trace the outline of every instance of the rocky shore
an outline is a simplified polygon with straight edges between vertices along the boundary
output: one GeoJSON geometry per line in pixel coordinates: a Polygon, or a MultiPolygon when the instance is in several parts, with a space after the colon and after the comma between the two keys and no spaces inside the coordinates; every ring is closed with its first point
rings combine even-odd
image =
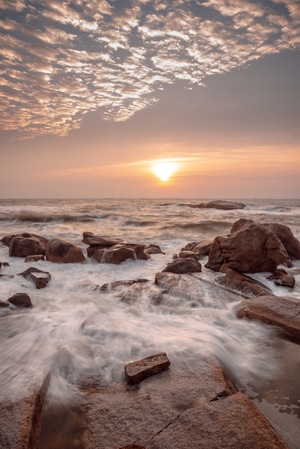
{"type": "MultiPolygon", "coordinates": [[[[244,449],[288,448],[288,446],[246,396],[238,390],[215,358],[206,356],[196,360],[187,354],[182,362],[168,360],[167,347],[165,355],[149,354],[151,360],[141,361],[132,360],[130,366],[124,367],[124,379],[121,385],[104,386],[96,373],[89,373],[77,383],[80,393],[75,404],[62,404],[57,408],[45,407],[49,380],[48,372],[29,392],[27,398],[0,403],[0,449],[48,449],[52,448],[113,449],[127,448],[168,449],[213,449],[225,448],[244,449]],[[54,429],[55,416],[61,416],[54,429]],[[59,433],[58,427],[65,429],[59,433]]],[[[134,304],[145,294],[155,306],[159,306],[165,293],[201,302],[202,298],[194,298],[193,293],[201,282],[202,262],[205,258],[205,267],[216,273],[215,285],[246,298],[236,308],[237,317],[249,320],[257,320],[272,326],[295,339],[300,340],[300,301],[288,296],[288,292],[295,286],[293,261],[300,259],[300,243],[288,227],[275,223],[262,223],[241,219],[234,223],[228,235],[217,236],[211,241],[190,242],[178,252],[164,269],[156,274],[154,281],[146,279],[116,281],[94,286],[100,295],[109,292],[122,301],[134,304]],[[273,295],[266,285],[259,283],[252,275],[256,273],[266,273],[270,282],[286,287],[287,295],[279,297],[273,295]]],[[[163,251],[156,245],[147,245],[84,232],[82,242],[87,246],[86,253],[76,245],[57,238],[47,239],[38,235],[25,232],[21,234],[3,236],[0,244],[8,246],[8,256],[24,258],[24,265],[38,263],[39,267],[31,266],[13,276],[22,276],[37,289],[46,288],[52,281],[51,273],[42,269],[44,259],[56,263],[82,263],[88,257],[99,263],[119,264],[128,259],[146,260],[163,251]]],[[[21,307],[34,308],[35,304],[27,293],[17,291],[9,298],[0,298],[0,307],[8,313],[14,313],[21,307]]],[[[11,262],[0,261],[0,281],[7,276],[6,271],[11,262]]],[[[231,208],[244,207],[241,203],[231,208]]],[[[5,320],[5,311],[0,320],[5,320]]]]}

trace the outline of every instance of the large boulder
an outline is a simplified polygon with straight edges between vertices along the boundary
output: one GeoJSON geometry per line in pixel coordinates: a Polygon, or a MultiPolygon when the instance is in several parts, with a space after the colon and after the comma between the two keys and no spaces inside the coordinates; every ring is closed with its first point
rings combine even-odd
{"type": "Polygon", "coordinates": [[[99,249],[100,248],[104,248],[112,246],[122,242],[122,240],[117,238],[113,239],[109,237],[106,236],[96,235],[91,232],[84,232],[82,242],[86,244],[94,247],[99,249]]]}
{"type": "Polygon", "coordinates": [[[38,255],[45,254],[45,248],[47,243],[47,239],[37,235],[28,233],[23,233],[21,234],[13,235],[8,239],[4,241],[8,243],[9,249],[9,255],[12,257],[25,257],[33,255],[38,255]]]}
{"type": "Polygon", "coordinates": [[[236,271],[241,273],[274,272],[278,265],[282,264],[289,267],[292,266],[291,260],[284,246],[281,241],[273,231],[259,224],[251,223],[243,226],[238,230],[227,236],[220,236],[215,238],[211,249],[206,267],[218,272],[223,264],[236,271]]]}
{"type": "MultiPolygon", "coordinates": [[[[275,223],[258,223],[262,226],[274,232],[280,240],[285,248],[290,258],[295,259],[300,259],[300,242],[293,234],[289,227],[281,224],[275,223]]],[[[238,231],[244,227],[251,224],[256,223],[250,219],[244,219],[242,218],[233,224],[231,229],[231,233],[238,231]]]]}
{"type": "Polygon", "coordinates": [[[296,339],[300,339],[300,300],[290,297],[262,296],[261,297],[252,299],[245,299],[237,306],[236,313],[239,318],[246,318],[252,320],[260,321],[267,324],[276,326],[280,328],[289,335],[296,339]]]}
{"type": "Polygon", "coordinates": [[[80,248],[75,245],[60,239],[55,238],[48,241],[46,245],[46,259],[49,261],[59,263],[75,263],[84,262],[85,258],[80,248]]]}

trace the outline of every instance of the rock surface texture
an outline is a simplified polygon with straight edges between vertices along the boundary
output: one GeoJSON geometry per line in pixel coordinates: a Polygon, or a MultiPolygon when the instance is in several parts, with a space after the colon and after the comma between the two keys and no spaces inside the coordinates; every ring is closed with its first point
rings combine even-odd
{"type": "Polygon", "coordinates": [[[251,320],[257,320],[267,324],[269,324],[277,326],[292,337],[300,340],[300,301],[294,298],[287,297],[267,296],[260,296],[262,297],[242,301],[237,307],[237,316],[240,318],[247,318],[251,320]]]}
{"type": "Polygon", "coordinates": [[[56,239],[51,239],[47,242],[46,247],[46,259],[49,261],[59,263],[77,263],[84,262],[85,258],[80,248],[73,244],[60,239],[54,238],[56,239]]]}

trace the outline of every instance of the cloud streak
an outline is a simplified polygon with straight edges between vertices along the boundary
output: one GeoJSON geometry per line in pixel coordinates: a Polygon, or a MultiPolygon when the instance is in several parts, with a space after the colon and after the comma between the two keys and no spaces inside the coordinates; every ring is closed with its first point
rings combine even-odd
{"type": "Polygon", "coordinates": [[[19,1],[0,1],[0,97],[1,133],[4,138],[24,139],[46,134],[67,135],[71,130],[79,128],[85,113],[98,110],[104,120],[126,121],[139,111],[158,101],[160,92],[168,85],[181,81],[188,87],[202,85],[207,77],[217,73],[221,74],[270,54],[300,48],[300,6],[297,0],[248,1],[244,0],[166,1],[162,3],[156,0],[130,1],[82,0],[64,1],[48,0],[27,2],[19,1]]]}

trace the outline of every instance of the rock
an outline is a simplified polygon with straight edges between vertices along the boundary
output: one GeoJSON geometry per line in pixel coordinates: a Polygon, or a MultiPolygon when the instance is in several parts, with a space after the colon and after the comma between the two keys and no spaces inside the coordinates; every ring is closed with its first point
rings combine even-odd
{"type": "Polygon", "coordinates": [[[25,257],[31,255],[36,255],[45,254],[45,250],[47,239],[37,235],[28,233],[22,233],[24,234],[19,234],[12,236],[9,240],[9,255],[12,257],[25,257]]]}
{"type": "Polygon", "coordinates": [[[30,262],[37,262],[43,260],[45,260],[45,256],[41,254],[42,255],[35,255],[27,256],[24,261],[27,263],[30,262]]]}
{"type": "Polygon", "coordinates": [[[218,272],[223,264],[236,271],[241,273],[274,272],[278,265],[282,264],[287,266],[291,266],[291,261],[287,252],[282,243],[274,232],[265,228],[264,226],[253,223],[244,225],[241,229],[227,236],[222,237],[220,236],[215,238],[211,249],[206,267],[218,272]]]}
{"type": "Polygon", "coordinates": [[[183,249],[185,251],[191,251],[198,255],[199,257],[208,256],[212,247],[213,239],[204,239],[198,242],[192,242],[187,244],[183,249]]]}
{"type": "Polygon", "coordinates": [[[85,258],[80,248],[70,243],[60,239],[55,238],[48,241],[46,245],[46,259],[49,261],[59,263],[77,263],[84,262],[85,258]]]}
{"type": "Polygon", "coordinates": [[[96,249],[91,252],[91,248],[87,248],[88,256],[96,260],[100,263],[106,263],[119,264],[129,259],[136,260],[138,259],[143,260],[148,260],[149,256],[144,252],[145,246],[146,245],[123,243],[125,244],[120,244],[114,245],[108,248],[100,249],[96,249]]]}
{"type": "MultiPolygon", "coordinates": [[[[275,233],[285,248],[290,258],[295,259],[300,259],[300,241],[296,239],[289,227],[276,223],[258,223],[266,229],[270,230],[275,233]]],[[[252,220],[248,219],[241,219],[234,223],[231,229],[231,234],[241,229],[245,226],[256,223],[252,220]]]]}
{"type": "Polygon", "coordinates": [[[0,307],[6,308],[9,307],[9,303],[0,299],[0,307]]]}
{"type": "Polygon", "coordinates": [[[178,257],[175,258],[177,259],[190,258],[190,257],[197,261],[198,261],[198,257],[193,251],[181,250],[179,253],[178,257]]]}
{"type": "Polygon", "coordinates": [[[170,362],[165,352],[163,352],[158,354],[152,355],[141,360],[129,363],[125,367],[125,374],[127,379],[130,384],[138,383],[147,378],[151,376],[162,372],[169,368],[170,362]]]}
{"type": "Polygon", "coordinates": [[[225,276],[219,277],[216,280],[217,283],[227,288],[234,290],[239,294],[244,297],[249,298],[253,297],[258,296],[272,295],[272,292],[268,288],[257,281],[232,269],[225,265],[220,268],[220,272],[225,273],[225,276]]]}
{"type": "Polygon", "coordinates": [[[96,235],[91,232],[84,232],[83,234],[83,238],[82,242],[88,245],[93,246],[99,249],[100,248],[104,248],[115,245],[119,243],[123,242],[123,240],[118,238],[114,239],[111,238],[106,236],[102,236],[96,235]]]}
{"type": "Polygon", "coordinates": [[[42,416],[42,412],[44,407],[45,399],[49,383],[49,376],[46,376],[39,385],[36,385],[25,398],[19,397],[14,400],[0,400],[0,449],[37,449],[39,444],[42,416]]]}
{"type": "Polygon", "coordinates": [[[21,275],[35,284],[36,288],[39,289],[44,288],[48,284],[51,279],[51,274],[48,272],[43,271],[38,269],[34,267],[30,267],[25,271],[18,274],[21,275]]]}
{"type": "Polygon", "coordinates": [[[2,269],[4,267],[8,267],[9,265],[9,263],[7,262],[0,262],[0,269],[2,269]]]}
{"type": "Polygon", "coordinates": [[[17,307],[22,307],[27,308],[32,307],[32,304],[31,299],[27,293],[17,293],[15,294],[6,300],[11,304],[12,304],[17,307]]]}
{"type": "Polygon", "coordinates": [[[158,245],[152,244],[145,246],[144,252],[148,255],[155,254],[165,254],[158,245]]]}
{"type": "Polygon", "coordinates": [[[182,205],[194,208],[212,208],[224,210],[228,210],[241,209],[245,208],[246,206],[244,203],[240,202],[236,202],[225,200],[215,200],[206,203],[194,204],[182,204],[182,205]]]}
{"type": "Polygon", "coordinates": [[[237,306],[236,313],[239,318],[247,318],[251,320],[255,320],[272,325],[277,326],[286,332],[286,333],[294,338],[300,339],[300,300],[290,297],[262,296],[258,298],[244,300],[237,306]]]}
{"type": "Polygon", "coordinates": [[[192,356],[187,353],[177,355],[173,353],[172,358],[172,367],[159,376],[153,376],[136,385],[107,390],[99,389],[85,395],[84,406],[87,414],[86,419],[88,426],[88,449],[100,448],[105,449],[120,448],[132,443],[152,449],[230,449],[288,449],[288,447],[247,397],[243,394],[238,392],[214,358],[192,356]]]}
{"type": "Polygon", "coordinates": [[[167,267],[161,272],[166,272],[182,274],[186,273],[201,272],[201,264],[196,260],[192,257],[187,257],[189,258],[179,258],[168,264],[167,267]]]}
{"type": "Polygon", "coordinates": [[[151,283],[146,279],[140,279],[138,280],[132,280],[116,281],[109,283],[103,284],[100,288],[100,292],[105,293],[112,293],[116,297],[127,303],[136,302],[142,299],[146,299],[156,305],[160,303],[162,299],[162,295],[161,290],[151,283]]]}
{"type": "Polygon", "coordinates": [[[134,444],[129,444],[125,446],[124,446],[121,448],[118,449],[147,449],[143,446],[142,446],[134,444]]]}
{"type": "Polygon", "coordinates": [[[281,269],[277,269],[274,274],[273,274],[266,279],[273,280],[274,280],[275,284],[277,285],[284,286],[290,288],[294,288],[295,284],[295,278],[291,275],[288,274],[285,270],[281,269]]]}

